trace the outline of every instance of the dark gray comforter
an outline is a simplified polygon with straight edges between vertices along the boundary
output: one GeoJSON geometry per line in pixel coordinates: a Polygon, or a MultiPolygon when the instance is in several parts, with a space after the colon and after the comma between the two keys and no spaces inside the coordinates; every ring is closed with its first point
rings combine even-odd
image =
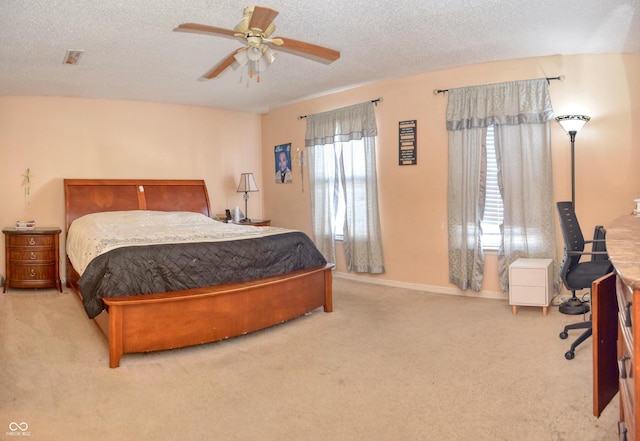
{"type": "Polygon", "coordinates": [[[236,240],[225,242],[213,242],[136,246],[114,249],[93,259],[87,267],[78,282],[83,298],[84,307],[90,319],[96,316],[105,308],[102,298],[119,296],[166,292],[223,284],[266,277],[326,264],[325,260],[308,236],[301,232],[288,232],[259,238],[236,240]]]}

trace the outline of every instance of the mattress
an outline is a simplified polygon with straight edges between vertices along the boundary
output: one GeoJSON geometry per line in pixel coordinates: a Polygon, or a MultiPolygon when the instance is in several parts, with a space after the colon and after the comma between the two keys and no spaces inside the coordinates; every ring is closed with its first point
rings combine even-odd
{"type": "Polygon", "coordinates": [[[325,259],[307,235],[300,231],[271,227],[256,227],[220,223],[200,214],[183,212],[171,213],[135,210],[131,212],[94,213],[75,220],[69,230],[67,238],[67,254],[76,271],[80,274],[79,284],[85,310],[90,318],[97,316],[105,307],[102,298],[109,297],[167,292],[257,279],[326,264],[325,259]]]}

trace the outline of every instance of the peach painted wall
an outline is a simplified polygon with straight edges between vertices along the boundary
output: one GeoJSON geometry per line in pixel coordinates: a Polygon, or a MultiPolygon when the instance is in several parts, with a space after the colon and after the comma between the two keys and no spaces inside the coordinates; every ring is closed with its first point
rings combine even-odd
{"type": "MultiPolygon", "coordinates": [[[[261,189],[261,119],[259,115],[204,108],[141,102],[45,97],[0,97],[0,199],[2,206],[0,213],[0,226],[13,226],[17,219],[35,219],[39,226],[64,226],[63,178],[138,178],[205,179],[208,189],[213,213],[224,212],[225,208],[244,205],[241,194],[236,193],[240,172],[253,171],[261,189]],[[27,206],[23,176],[28,167],[33,175],[30,202],[27,206]]],[[[262,193],[251,196],[251,211],[262,214],[262,193]]],[[[4,245],[0,250],[0,274],[5,274],[4,245]]]]}
{"type": "MultiPolygon", "coordinates": [[[[444,125],[447,95],[433,95],[433,90],[549,76],[566,75],[565,82],[553,81],[550,88],[555,114],[581,112],[593,118],[578,135],[576,143],[576,207],[584,230],[597,223],[606,225],[617,217],[631,212],[633,199],[640,197],[640,176],[636,171],[640,162],[637,128],[640,122],[640,55],[612,54],[564,57],[558,56],[474,65],[377,83],[286,106],[262,116],[214,109],[139,102],[46,97],[0,97],[0,202],[0,226],[11,226],[16,219],[35,218],[39,225],[63,225],[64,216],[62,178],[201,178],[206,180],[214,212],[244,203],[235,190],[240,172],[254,171],[260,191],[251,195],[249,210],[251,217],[270,217],[274,225],[311,231],[308,172],[303,187],[299,168],[294,159],[294,183],[275,185],[273,146],[291,142],[293,151],[304,148],[305,120],[296,116],[329,110],[380,97],[384,99],[376,108],[379,133],[377,142],[381,216],[386,273],[375,277],[378,281],[414,285],[418,287],[455,290],[448,282],[446,226],[447,135],[444,125]],[[398,166],[398,121],[418,119],[418,166],[398,166]],[[31,203],[26,205],[22,176],[28,167],[33,172],[31,203]]],[[[555,200],[570,200],[570,153],[568,137],[557,123],[552,123],[555,200]]],[[[498,291],[495,256],[488,256],[483,291],[490,293],[498,291]]],[[[346,273],[342,251],[338,250],[338,272],[346,273]]],[[[0,273],[4,274],[4,247],[0,248],[0,273]]],[[[562,248],[558,231],[558,256],[562,248]]]]}
{"type": "MultiPolygon", "coordinates": [[[[263,116],[262,144],[264,161],[263,167],[265,216],[272,219],[272,224],[311,232],[310,203],[308,187],[308,170],[304,170],[304,192],[300,166],[293,160],[294,183],[276,185],[270,178],[274,171],[273,149],[275,145],[291,142],[293,152],[304,147],[305,121],[297,116],[326,111],[382,97],[382,101],[375,109],[378,124],[377,157],[382,236],[386,273],[374,276],[380,283],[397,282],[430,288],[456,290],[448,281],[447,230],[447,133],[445,128],[446,94],[434,94],[434,90],[544,77],[566,76],[565,81],[552,81],[549,86],[555,115],[578,112],[593,117],[576,137],[576,209],[583,229],[589,234],[595,224],[608,225],[614,218],[631,213],[634,198],[640,198],[640,54],[605,54],[607,55],[557,56],[482,64],[434,72],[372,84],[293,104],[274,110],[263,116]],[[398,166],[398,121],[417,119],[418,164],[414,166],[398,166]]],[[[559,124],[551,122],[553,161],[554,200],[571,200],[570,140],[559,124]]],[[[495,255],[488,255],[482,292],[500,298],[495,255]]],[[[342,249],[338,249],[337,272],[346,273],[342,249]]],[[[561,233],[557,228],[558,262],[562,255],[561,233]]]]}

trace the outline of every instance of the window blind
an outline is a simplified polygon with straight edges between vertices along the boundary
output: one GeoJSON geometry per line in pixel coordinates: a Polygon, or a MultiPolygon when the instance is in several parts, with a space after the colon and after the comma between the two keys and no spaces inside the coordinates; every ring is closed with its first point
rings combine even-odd
{"type": "Polygon", "coordinates": [[[498,184],[498,172],[495,146],[494,125],[487,126],[486,145],[487,163],[485,209],[483,219],[481,223],[482,229],[482,241],[483,249],[494,250],[498,250],[501,243],[501,234],[500,227],[503,223],[504,213],[503,203],[498,184]]]}

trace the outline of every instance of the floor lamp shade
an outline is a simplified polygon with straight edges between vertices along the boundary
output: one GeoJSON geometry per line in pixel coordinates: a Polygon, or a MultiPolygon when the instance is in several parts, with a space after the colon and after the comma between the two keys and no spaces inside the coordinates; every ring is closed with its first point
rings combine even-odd
{"type": "Polygon", "coordinates": [[[580,115],[563,115],[555,118],[565,130],[570,135],[572,131],[576,133],[590,120],[590,116],[580,115]]]}

